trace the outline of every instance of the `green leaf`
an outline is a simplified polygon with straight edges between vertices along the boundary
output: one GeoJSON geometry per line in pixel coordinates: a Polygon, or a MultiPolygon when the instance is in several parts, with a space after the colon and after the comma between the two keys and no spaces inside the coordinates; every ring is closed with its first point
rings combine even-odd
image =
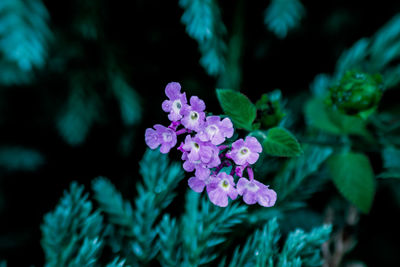
{"type": "Polygon", "coordinates": [[[228,89],[217,89],[217,96],[221,106],[226,115],[230,117],[237,128],[241,128],[250,131],[253,129],[252,125],[256,117],[256,107],[246,96],[241,93],[228,89]]]}
{"type": "Polygon", "coordinates": [[[364,120],[358,117],[345,115],[334,109],[330,107],[325,104],[323,98],[314,98],[307,102],[305,106],[305,117],[308,124],[320,130],[327,132],[331,134],[340,135],[344,134],[355,135],[363,136],[367,138],[371,138],[370,134],[366,128],[366,124],[364,120]]]}
{"type": "Polygon", "coordinates": [[[266,153],[274,156],[291,157],[298,156],[303,153],[300,145],[294,136],[287,130],[280,127],[270,128],[265,139],[263,142],[263,147],[266,153]]]}
{"type": "Polygon", "coordinates": [[[370,209],[373,200],[375,188],[374,179],[374,174],[368,158],[364,154],[349,152],[345,153],[337,154],[328,159],[328,165],[334,183],[343,196],[355,205],[364,213],[368,213],[370,209]]]}

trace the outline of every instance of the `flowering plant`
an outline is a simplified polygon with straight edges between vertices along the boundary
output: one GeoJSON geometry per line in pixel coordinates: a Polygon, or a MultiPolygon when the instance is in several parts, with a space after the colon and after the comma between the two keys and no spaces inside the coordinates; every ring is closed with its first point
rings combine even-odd
{"type": "Polygon", "coordinates": [[[249,205],[257,203],[265,207],[270,207],[274,205],[277,197],[276,192],[254,178],[254,173],[251,166],[256,163],[262,150],[262,146],[254,136],[248,136],[244,139],[231,140],[235,130],[229,117],[223,118],[214,115],[206,116],[205,111],[206,107],[204,101],[195,96],[190,97],[190,105],[188,104],[185,93],[181,93],[181,85],[176,82],[170,82],[165,89],[166,96],[170,98],[162,103],[162,109],[166,112],[171,123],[168,127],[158,124],[154,125],[154,129],[148,128],[145,133],[145,142],[152,149],[159,147],[161,153],[168,153],[177,143],[177,136],[186,134],[184,140],[177,149],[182,152],[183,167],[185,171],[195,173],[188,181],[189,187],[196,192],[201,193],[205,187],[209,198],[213,204],[222,207],[227,207],[229,198],[235,200],[239,194],[245,203],[249,205]],[[247,171],[247,179],[243,176],[247,171]]]}

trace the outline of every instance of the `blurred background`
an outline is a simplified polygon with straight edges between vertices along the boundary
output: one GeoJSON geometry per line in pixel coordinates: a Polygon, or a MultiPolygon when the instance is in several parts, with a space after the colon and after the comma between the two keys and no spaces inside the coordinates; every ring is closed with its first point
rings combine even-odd
{"type": "MultiPolygon", "coordinates": [[[[284,98],[295,101],[309,94],[309,85],[318,73],[333,73],[339,55],[361,38],[371,36],[400,10],[400,3],[396,1],[367,2],[363,1],[290,1],[286,22],[277,20],[280,10],[279,1],[246,1],[242,0],[198,1],[208,3],[202,14],[196,18],[189,1],[134,1],[82,0],[62,1],[36,0],[0,0],[0,260],[7,260],[9,266],[40,266],[44,264],[44,256],[40,244],[43,215],[54,208],[63,192],[73,180],[85,185],[90,185],[91,180],[100,175],[107,176],[127,199],[135,196],[135,185],[139,178],[138,163],[145,151],[144,130],[156,123],[168,124],[167,118],[161,109],[165,85],[171,81],[179,81],[188,95],[197,95],[205,101],[208,111],[218,114],[222,113],[215,94],[215,88],[231,88],[242,92],[255,102],[262,94],[280,88],[284,98]],[[201,28],[196,23],[209,26],[201,28]]],[[[399,266],[399,220],[393,217],[400,212],[399,196],[383,192],[376,198],[371,212],[360,225],[358,244],[348,257],[362,260],[369,266],[399,266]]],[[[290,113],[299,132],[304,124],[300,106],[293,105],[290,113]]],[[[387,103],[397,103],[400,98],[396,91],[391,91],[386,98],[387,103]]],[[[377,162],[372,161],[374,167],[382,164],[377,157],[377,162]]]]}

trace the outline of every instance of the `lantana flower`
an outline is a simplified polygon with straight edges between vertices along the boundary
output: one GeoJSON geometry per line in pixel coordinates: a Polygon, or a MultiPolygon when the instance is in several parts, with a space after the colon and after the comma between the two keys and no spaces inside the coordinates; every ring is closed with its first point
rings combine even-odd
{"type": "Polygon", "coordinates": [[[146,129],[145,136],[145,141],[148,146],[152,149],[154,149],[161,145],[160,150],[160,152],[165,154],[169,152],[171,148],[175,146],[177,142],[177,138],[176,133],[172,130],[166,127],[159,124],[155,124],[157,125],[154,125],[154,129],[150,128],[146,129]]]}
{"type": "Polygon", "coordinates": [[[237,198],[238,193],[235,187],[235,184],[232,176],[225,173],[226,172],[221,172],[216,176],[211,176],[209,182],[206,187],[209,198],[212,203],[218,206],[222,207],[226,207],[228,204],[228,197],[233,200],[237,198]]]}
{"type": "Polygon", "coordinates": [[[220,159],[218,155],[219,151],[218,147],[208,142],[202,142],[197,136],[193,138],[189,135],[187,135],[184,142],[181,146],[184,152],[181,159],[185,160],[184,169],[188,171],[193,171],[193,169],[200,165],[201,166],[206,166],[209,168],[217,167],[220,163],[220,159]]]}
{"type": "Polygon", "coordinates": [[[169,100],[165,100],[162,104],[162,108],[165,112],[169,112],[168,118],[172,121],[177,121],[181,119],[182,118],[181,111],[182,108],[187,105],[187,103],[186,94],[180,92],[181,88],[180,84],[176,82],[170,82],[172,83],[168,83],[165,89],[165,92],[169,100]]]}
{"type": "Polygon", "coordinates": [[[189,179],[188,184],[191,189],[199,193],[206,189],[210,201],[217,206],[226,207],[230,199],[234,200],[239,195],[243,196],[244,202],[251,205],[257,203],[268,208],[276,203],[276,193],[261,182],[254,180],[254,174],[251,165],[257,161],[262,150],[262,146],[255,137],[249,136],[244,140],[240,139],[232,143],[228,142],[224,144],[227,138],[232,138],[234,131],[232,121],[228,118],[223,119],[219,116],[205,116],[205,102],[196,96],[192,96],[188,105],[185,93],[181,93],[181,87],[179,83],[171,82],[165,87],[165,93],[169,99],[164,101],[162,105],[163,110],[169,113],[168,118],[173,122],[167,127],[157,124],[152,128],[146,129],[145,136],[145,142],[152,150],[160,146],[160,153],[167,153],[177,144],[177,136],[186,134],[185,139],[177,149],[182,152],[183,169],[188,172],[195,172],[189,179]],[[248,179],[243,178],[243,172],[247,169],[248,179]],[[224,171],[224,167],[231,168],[230,174],[224,171]],[[235,186],[234,176],[240,178],[235,186]]]}
{"type": "Polygon", "coordinates": [[[236,164],[241,165],[245,165],[246,163],[250,164],[254,164],[258,159],[260,155],[258,154],[262,152],[262,147],[261,145],[256,138],[251,136],[247,136],[245,140],[241,139],[240,139],[236,141],[232,144],[232,150],[226,154],[228,156],[233,159],[236,164]]]}
{"type": "Polygon", "coordinates": [[[205,122],[204,128],[198,135],[201,140],[204,141],[211,141],[211,143],[215,145],[219,145],[223,143],[227,137],[228,138],[229,138],[233,136],[234,128],[233,130],[233,125],[230,119],[228,118],[224,118],[221,122],[221,118],[218,116],[208,116],[206,119],[206,124],[205,122]]]}
{"type": "Polygon", "coordinates": [[[257,203],[262,206],[266,207],[270,207],[274,205],[276,201],[277,197],[276,192],[270,189],[265,185],[261,183],[254,179],[249,180],[245,178],[240,178],[237,184],[237,189],[238,193],[242,196],[245,203],[251,205],[257,203]]]}
{"type": "Polygon", "coordinates": [[[205,105],[204,101],[200,99],[196,96],[192,96],[190,99],[190,106],[186,105],[182,108],[181,113],[184,116],[181,121],[185,128],[199,132],[202,130],[203,125],[205,121],[205,115],[204,111],[205,109],[205,105]]]}

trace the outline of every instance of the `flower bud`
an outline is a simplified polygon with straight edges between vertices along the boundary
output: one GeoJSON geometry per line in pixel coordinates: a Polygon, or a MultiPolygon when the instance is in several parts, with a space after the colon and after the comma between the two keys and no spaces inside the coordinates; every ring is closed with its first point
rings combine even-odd
{"type": "Polygon", "coordinates": [[[347,71],[342,78],[339,84],[330,88],[330,95],[327,102],[335,107],[342,112],[349,115],[357,115],[363,112],[367,112],[375,109],[378,105],[382,95],[383,87],[382,78],[380,74],[375,74],[373,75],[356,71],[347,71]]]}

